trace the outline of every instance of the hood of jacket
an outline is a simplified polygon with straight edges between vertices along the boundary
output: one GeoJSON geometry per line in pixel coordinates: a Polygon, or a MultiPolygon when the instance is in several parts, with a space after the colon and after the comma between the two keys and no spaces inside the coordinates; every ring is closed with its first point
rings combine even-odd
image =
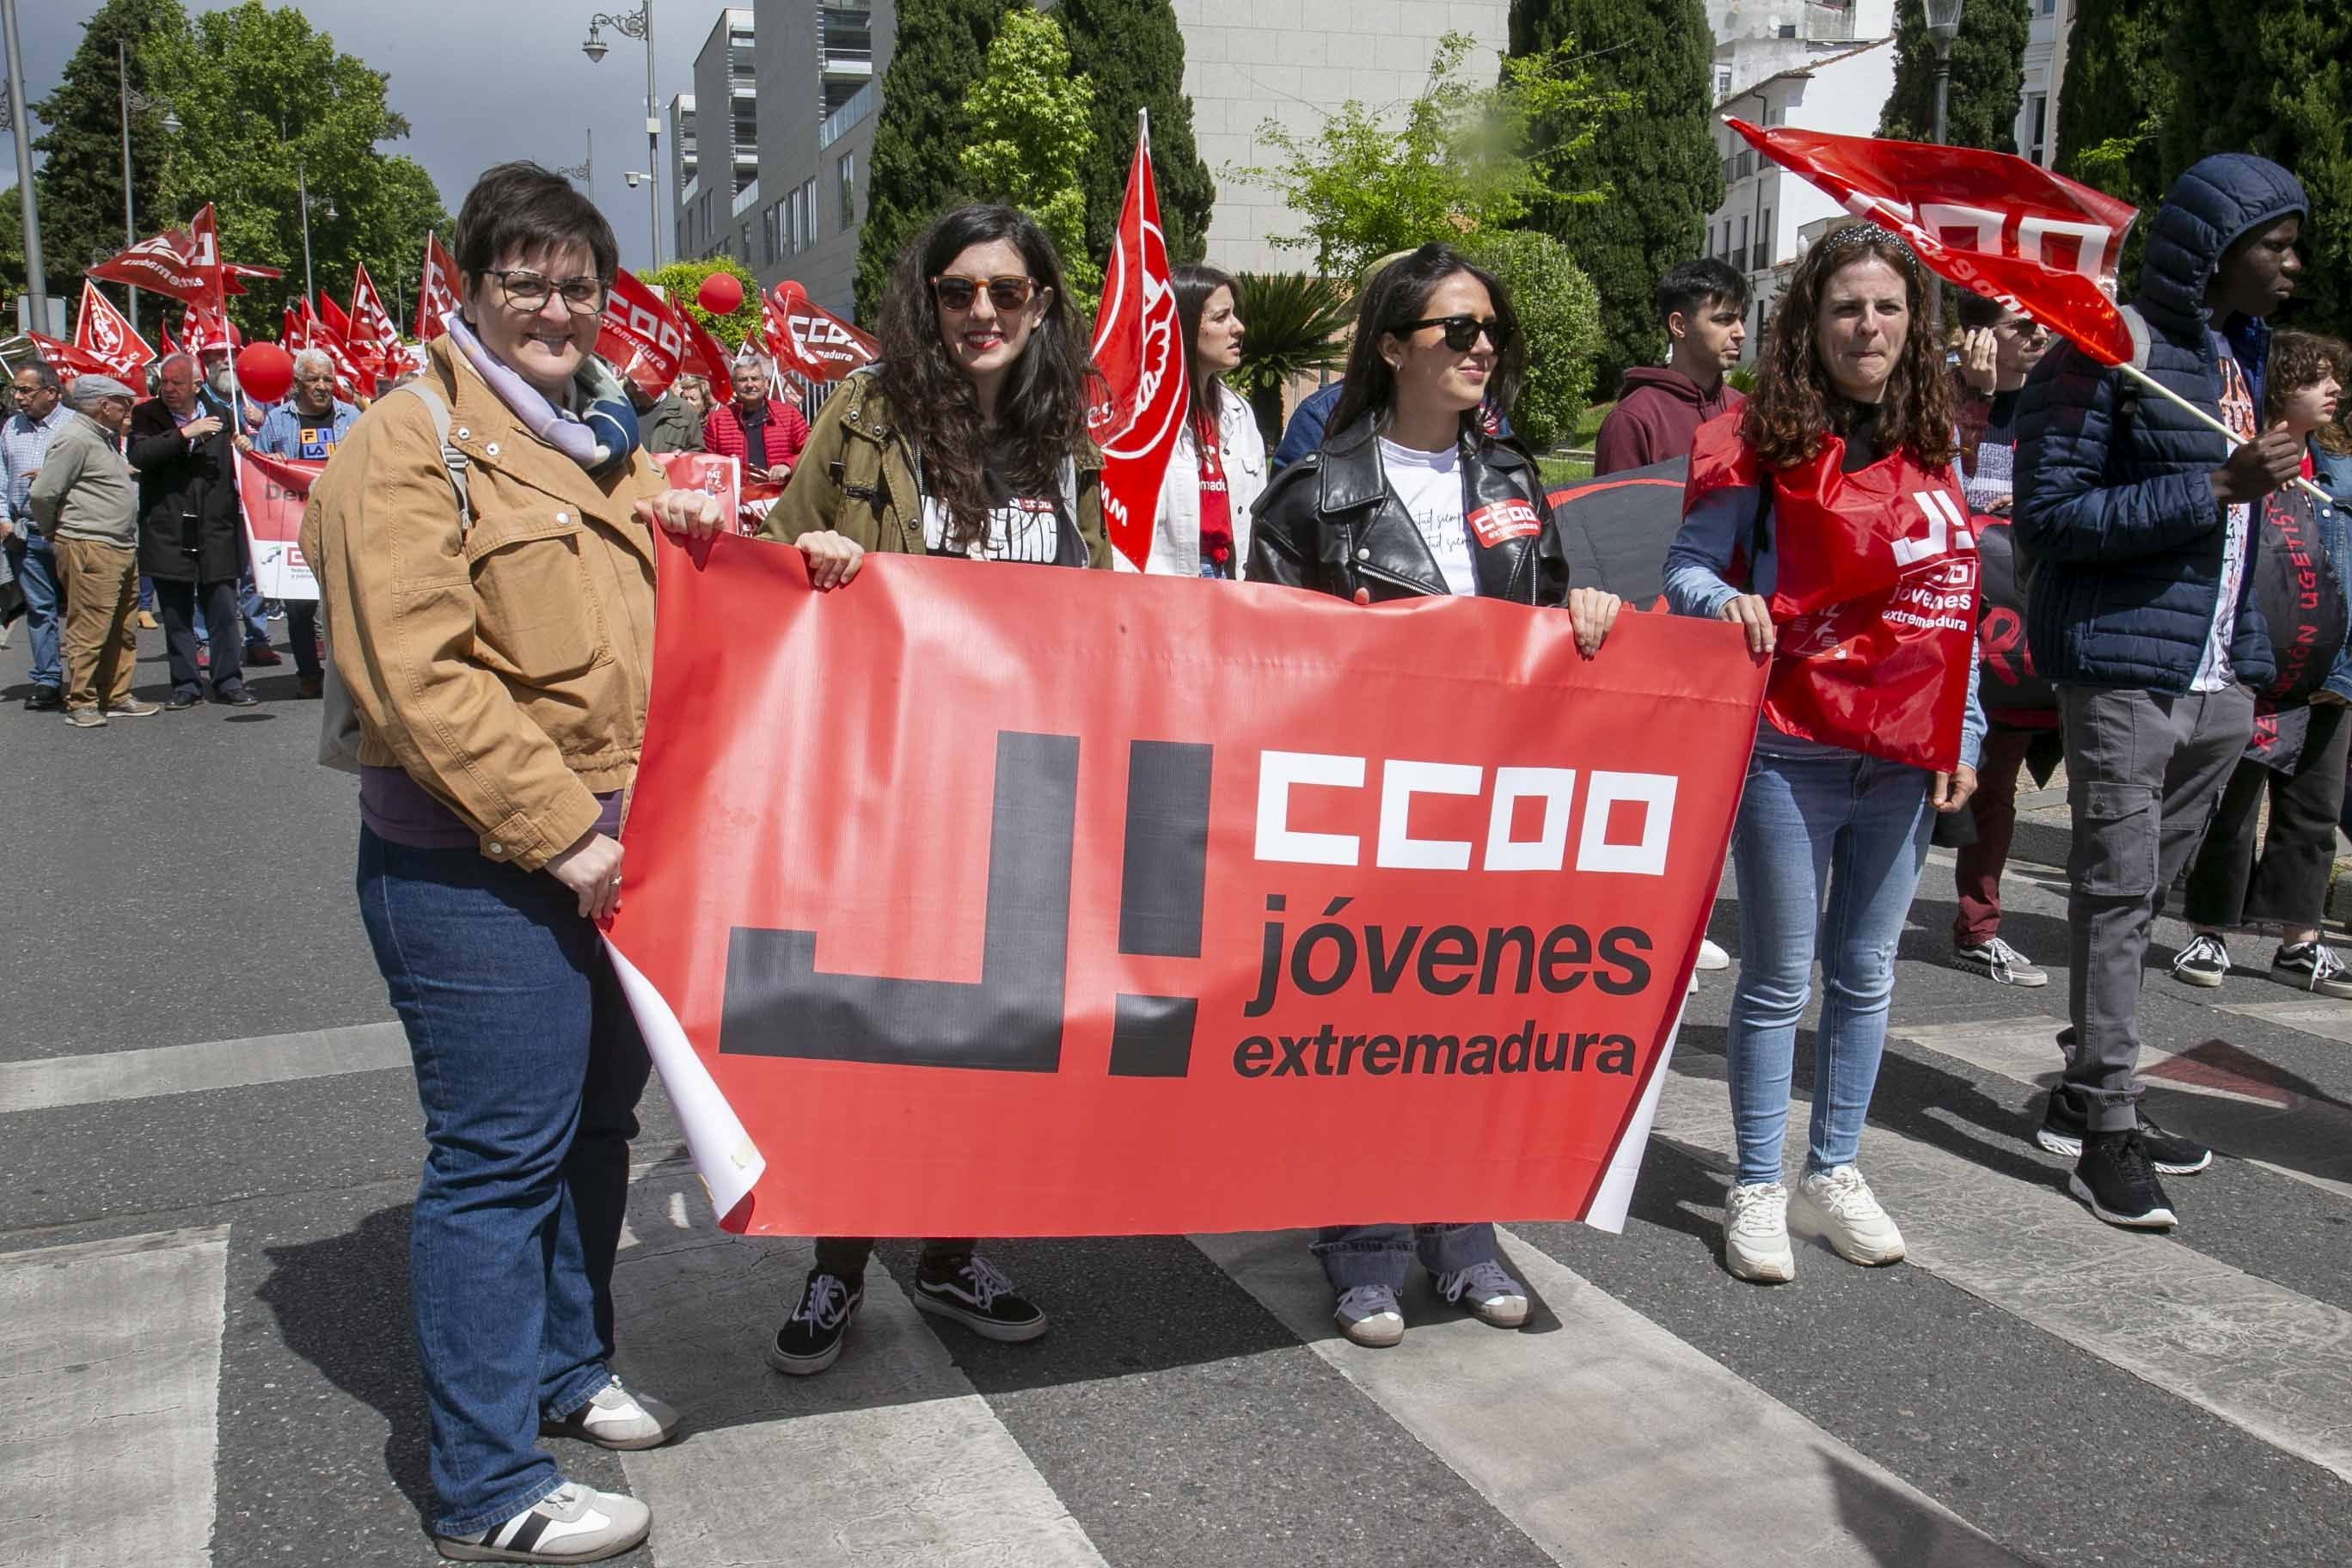
{"type": "MultiPolygon", "coordinates": [[[[2309,200],[2300,182],[2284,167],[2255,155],[2231,153],[2207,157],[2185,171],[2175,183],[2151,222],[2137,304],[2153,325],[2178,337],[2199,333],[2208,320],[2206,298],[2224,253],[2242,237],[2292,214],[2309,215],[2309,200]]],[[[2255,339],[2267,334],[2245,318],[2215,323],[2236,342],[2250,326],[2255,339]]]]}

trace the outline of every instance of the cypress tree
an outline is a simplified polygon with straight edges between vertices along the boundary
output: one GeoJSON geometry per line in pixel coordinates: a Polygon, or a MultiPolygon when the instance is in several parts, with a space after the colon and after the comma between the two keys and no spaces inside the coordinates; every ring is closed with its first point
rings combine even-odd
{"type": "Polygon", "coordinates": [[[1704,0],[1513,0],[1509,49],[1515,57],[1538,53],[1573,38],[1577,56],[1590,60],[1602,84],[1629,93],[1630,107],[1583,151],[1566,162],[1557,184],[1560,191],[1600,193],[1601,201],[1551,200],[1531,212],[1529,225],[1559,237],[1600,293],[1601,338],[1595,363],[1598,390],[1612,392],[1628,365],[1658,363],[1665,347],[1650,306],[1656,279],[1667,268],[1702,254],[1706,218],[1723,199],[1724,184],[1711,128],[1713,41],[1704,0]]]}
{"type": "MultiPolygon", "coordinates": [[[[165,89],[142,50],[185,37],[188,22],[177,0],[108,0],[89,21],[55,90],[32,107],[44,130],[32,144],[45,157],[37,177],[42,248],[49,291],[70,301],[79,296],[80,269],[123,248],[123,178],[117,41],[127,45],[127,78],[133,93],[160,96],[165,89]]],[[[158,211],[158,187],[173,139],[163,128],[163,108],[133,110],[131,130],[134,216],[141,237],[184,220],[186,215],[158,211]]]]}
{"type": "Polygon", "coordinates": [[[1004,9],[1004,0],[900,0],[891,60],[883,77],[856,271],[855,301],[859,321],[871,324],[900,250],[938,213],[955,203],[965,191],[958,163],[968,93],[984,74],[986,53],[1004,9]]]}
{"type": "Polygon", "coordinates": [[[1080,170],[1087,202],[1086,237],[1088,254],[1098,263],[1109,254],[1135,143],[1137,110],[1149,110],[1154,172],[1171,261],[1180,265],[1201,260],[1215,194],[1214,181],[1195,148],[1191,98],[1181,89],[1185,45],[1170,0],[1063,0],[1058,7],[1071,54],[1072,69],[1093,83],[1092,144],[1080,170]]]}
{"type": "Polygon", "coordinates": [[[2162,56],[2178,0],[2076,0],[2077,11],[2068,39],[2067,61],[2060,89],[2054,167],[2063,174],[2146,208],[2160,198],[2165,182],[2157,133],[2169,107],[2174,87],[2162,56]]]}
{"type": "MultiPolygon", "coordinates": [[[[2016,153],[2015,125],[2021,103],[2023,61],[2032,23],[2027,0],[1968,0],[1961,26],[1950,51],[1947,143],[2016,153]]],[[[1923,0],[1903,0],[1897,15],[1895,78],[1893,89],[1882,111],[1879,136],[1917,142],[1934,141],[1937,56],[1927,31],[1923,0]]]]}
{"type": "Polygon", "coordinates": [[[2289,168],[2303,183],[2313,206],[2303,230],[2305,269],[2283,321],[2339,334],[2352,326],[2352,11],[2339,0],[2242,0],[2227,7],[2182,4],[2172,19],[2167,55],[2177,93],[2158,138],[2168,178],[2200,158],[2218,152],[2251,152],[2289,168]]]}

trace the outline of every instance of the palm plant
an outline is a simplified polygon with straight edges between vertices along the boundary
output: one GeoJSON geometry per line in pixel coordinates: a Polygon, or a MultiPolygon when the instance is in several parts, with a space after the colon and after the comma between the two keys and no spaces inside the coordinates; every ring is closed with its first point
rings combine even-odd
{"type": "Polygon", "coordinates": [[[1342,363],[1347,351],[1345,333],[1355,319],[1355,292],[1345,283],[1306,273],[1243,273],[1237,278],[1241,311],[1247,327],[1240,365],[1226,379],[1247,397],[1269,448],[1281,437],[1284,389],[1293,378],[1342,363]]]}

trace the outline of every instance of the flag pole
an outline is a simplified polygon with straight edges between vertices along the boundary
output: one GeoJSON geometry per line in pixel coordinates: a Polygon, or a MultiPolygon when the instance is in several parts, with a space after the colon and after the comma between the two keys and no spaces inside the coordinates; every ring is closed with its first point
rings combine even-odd
{"type": "MultiPolygon", "coordinates": [[[[2219,419],[2202,410],[2180,395],[2129,363],[2123,363],[2116,367],[2137,383],[2143,389],[2153,392],[2188,413],[2204,426],[2222,436],[2232,451],[2243,444],[2238,436],[2219,419]]],[[[2290,482],[2324,505],[2334,505],[2333,497],[2312,481],[2299,477],[2290,482]]]]}

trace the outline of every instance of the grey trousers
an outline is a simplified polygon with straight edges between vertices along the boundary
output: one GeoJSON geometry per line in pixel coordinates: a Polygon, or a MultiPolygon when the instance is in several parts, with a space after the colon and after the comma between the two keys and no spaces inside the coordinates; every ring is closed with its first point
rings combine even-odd
{"type": "Polygon", "coordinates": [[[2254,698],[2245,687],[2175,696],[2134,689],[2060,685],[2058,691],[2073,823],[2069,897],[2071,1014],[2077,1042],[2061,1087],[2094,1131],[2126,1131],[2137,1125],[2137,1007],[2152,921],[2171,885],[2196,851],[2210,823],[2222,789],[2252,733],[2254,698]]]}

